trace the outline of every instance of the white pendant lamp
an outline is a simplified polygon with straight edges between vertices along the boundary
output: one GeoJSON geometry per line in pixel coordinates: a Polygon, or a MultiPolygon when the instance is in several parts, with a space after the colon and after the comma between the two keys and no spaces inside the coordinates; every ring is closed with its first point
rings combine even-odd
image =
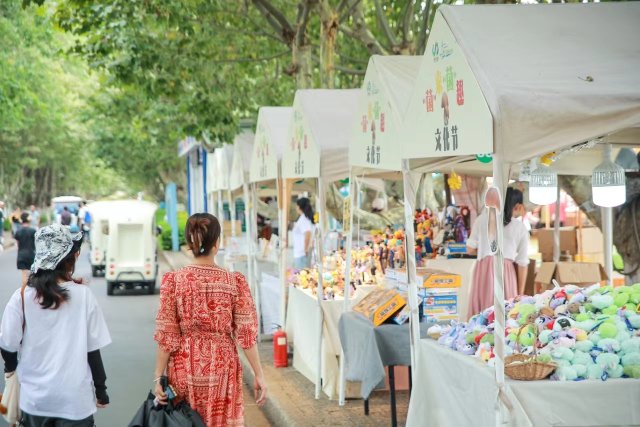
{"type": "Polygon", "coordinates": [[[529,199],[531,203],[539,205],[548,205],[557,201],[557,192],[558,182],[557,173],[555,172],[548,166],[541,164],[536,169],[531,172],[529,184],[529,199]]]}
{"type": "Polygon", "coordinates": [[[614,207],[623,204],[626,200],[626,181],[624,169],[611,160],[612,147],[608,144],[603,145],[603,162],[595,168],[592,174],[592,191],[593,203],[602,207],[614,207]]]}

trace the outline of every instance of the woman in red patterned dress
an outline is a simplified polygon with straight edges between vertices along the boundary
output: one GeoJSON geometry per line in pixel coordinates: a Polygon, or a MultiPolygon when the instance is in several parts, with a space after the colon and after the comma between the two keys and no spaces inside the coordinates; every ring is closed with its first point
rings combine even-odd
{"type": "Polygon", "coordinates": [[[220,225],[217,219],[209,214],[194,214],[188,220],[185,231],[185,238],[195,257],[192,264],[174,272],[169,272],[163,277],[154,338],[158,344],[155,375],[156,379],[155,395],[164,404],[167,397],[159,384],[159,378],[167,372],[169,381],[181,399],[185,399],[189,405],[199,413],[208,426],[244,426],[242,368],[239,361],[237,345],[242,347],[255,375],[254,388],[256,402],[260,405],[265,403],[267,391],[257,349],[257,315],[248,285],[243,275],[226,271],[215,264],[214,259],[219,247],[220,225]]]}

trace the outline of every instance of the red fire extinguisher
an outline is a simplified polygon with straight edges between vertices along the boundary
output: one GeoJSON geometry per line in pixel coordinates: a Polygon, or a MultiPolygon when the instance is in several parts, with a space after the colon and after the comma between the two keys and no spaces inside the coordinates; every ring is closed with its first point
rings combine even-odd
{"type": "Polygon", "coordinates": [[[288,352],[287,337],[285,332],[278,326],[278,330],[273,334],[273,352],[274,366],[277,368],[288,367],[288,352]]]}

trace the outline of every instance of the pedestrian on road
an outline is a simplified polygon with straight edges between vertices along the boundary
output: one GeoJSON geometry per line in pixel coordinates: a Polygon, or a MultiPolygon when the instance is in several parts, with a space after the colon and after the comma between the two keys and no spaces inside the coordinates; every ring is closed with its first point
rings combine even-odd
{"type": "Polygon", "coordinates": [[[36,230],[39,228],[40,222],[40,213],[37,209],[35,205],[31,205],[30,208],[30,212],[31,224],[36,230]]]}
{"type": "Polygon", "coordinates": [[[29,213],[23,212],[21,217],[22,225],[20,229],[16,232],[15,239],[18,247],[17,262],[17,267],[22,273],[22,285],[24,286],[27,282],[32,264],[33,264],[35,256],[35,239],[36,229],[31,226],[29,213]]]}
{"type": "Polygon", "coordinates": [[[20,208],[16,207],[12,213],[11,216],[12,232],[12,236],[15,237],[16,233],[19,229],[21,226],[21,218],[22,212],[20,208]]]}
{"type": "Polygon", "coordinates": [[[87,205],[86,201],[82,201],[79,209],[77,215],[77,224],[80,230],[84,230],[84,226],[85,216],[88,210],[87,209],[87,205]]]}
{"type": "Polygon", "coordinates": [[[5,210],[5,203],[2,201],[0,201],[0,252],[5,249],[4,248],[4,222],[6,217],[5,210]]]}
{"type": "Polygon", "coordinates": [[[178,400],[184,400],[201,415],[208,427],[219,426],[244,426],[242,367],[239,360],[237,346],[242,347],[254,373],[254,393],[257,404],[262,405],[266,401],[267,389],[257,350],[257,318],[255,306],[245,277],[239,273],[231,273],[216,265],[214,260],[220,244],[220,224],[215,216],[204,213],[191,215],[186,225],[185,238],[195,258],[192,264],[163,276],[160,295],[160,305],[156,320],[156,331],[154,337],[158,344],[156,363],[154,393],[161,403],[167,403],[167,395],[160,385],[160,378],[167,372],[169,382],[177,392],[178,400]]]}
{"type": "Polygon", "coordinates": [[[72,216],[67,206],[64,206],[61,215],[61,225],[70,226],[72,222],[72,216]]]}
{"type": "Polygon", "coordinates": [[[72,235],[68,227],[55,224],[38,230],[36,234],[36,255],[27,286],[17,290],[10,299],[5,308],[0,329],[0,349],[5,365],[5,375],[12,376],[17,371],[20,387],[20,408],[23,414],[21,427],[93,427],[96,408],[104,408],[109,402],[105,383],[106,377],[99,350],[109,344],[111,340],[103,315],[90,288],[72,277],[81,247],[81,235],[72,235]]]}

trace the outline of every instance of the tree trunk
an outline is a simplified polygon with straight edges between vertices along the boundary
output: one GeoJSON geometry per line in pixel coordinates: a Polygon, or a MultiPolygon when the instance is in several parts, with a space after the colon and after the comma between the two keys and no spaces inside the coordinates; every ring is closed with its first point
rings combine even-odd
{"type": "MultiPolygon", "coordinates": [[[[627,202],[621,206],[613,209],[613,241],[624,262],[625,268],[625,279],[627,284],[640,283],[640,173],[627,173],[627,202]]],[[[591,177],[567,176],[559,176],[559,185],[572,197],[589,219],[601,229],[601,210],[591,202],[591,177]]]]}
{"type": "Polygon", "coordinates": [[[296,87],[299,89],[307,89],[313,87],[312,71],[313,63],[312,64],[311,46],[307,45],[297,46],[299,45],[294,44],[292,53],[293,57],[293,66],[295,70],[296,80],[296,87]]]}
{"type": "Polygon", "coordinates": [[[319,4],[321,25],[320,40],[320,66],[321,88],[333,89],[335,84],[335,71],[334,64],[336,39],[339,23],[337,14],[330,6],[328,0],[323,0],[319,4]]]}

